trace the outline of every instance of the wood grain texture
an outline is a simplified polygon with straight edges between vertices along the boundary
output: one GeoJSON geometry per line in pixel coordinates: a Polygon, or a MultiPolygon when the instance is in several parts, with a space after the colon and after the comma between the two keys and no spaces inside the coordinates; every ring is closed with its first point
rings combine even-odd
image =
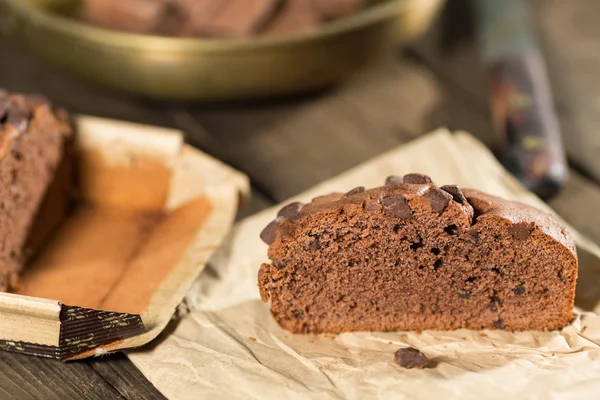
{"type": "Polygon", "coordinates": [[[5,352],[0,352],[0,398],[7,399],[96,399],[100,400],[111,399],[121,399],[125,398],[117,390],[87,364],[83,363],[65,364],[57,361],[5,352]]]}
{"type": "Polygon", "coordinates": [[[126,399],[155,400],[166,398],[157,391],[135,367],[124,354],[116,354],[107,359],[96,359],[89,361],[89,365],[126,399]]]}
{"type": "MultiPolygon", "coordinates": [[[[185,129],[190,142],[247,173],[253,180],[253,201],[241,208],[238,218],[249,215],[299,192],[440,125],[471,131],[486,142],[491,144],[491,126],[488,114],[485,75],[478,60],[476,44],[469,40],[468,11],[455,10],[444,13],[448,18],[440,23],[410,51],[408,60],[399,54],[390,56],[343,87],[299,99],[246,104],[205,105],[149,102],[89,84],[42,63],[19,49],[12,39],[0,38],[0,56],[9,55],[0,65],[0,86],[19,91],[41,91],[58,104],[76,112],[185,129]],[[453,36],[442,34],[449,24],[459,29],[453,36]]],[[[578,135],[579,141],[587,144],[597,127],[596,71],[600,65],[594,41],[599,33],[594,22],[600,3],[594,1],[534,0],[534,5],[547,57],[563,132],[567,135],[578,135]]],[[[48,360],[0,352],[0,398],[60,398],[64,399],[163,398],[124,356],[120,355],[84,362],[61,364],[48,360]]],[[[596,241],[600,241],[600,216],[596,211],[600,198],[600,186],[573,172],[566,189],[549,203],[571,224],[596,241]]],[[[586,166],[587,162],[577,146],[570,145],[571,160],[586,166]]],[[[448,3],[466,3],[466,0],[456,0],[448,3]]]]}
{"type": "Polygon", "coordinates": [[[428,112],[436,105],[439,94],[431,75],[417,66],[399,62],[395,56],[391,56],[363,74],[347,85],[312,98],[243,108],[234,107],[209,110],[190,108],[175,113],[172,118],[176,126],[186,131],[191,142],[247,173],[258,187],[269,192],[275,200],[281,201],[309,187],[411,139],[432,128],[427,117],[428,112]]]}

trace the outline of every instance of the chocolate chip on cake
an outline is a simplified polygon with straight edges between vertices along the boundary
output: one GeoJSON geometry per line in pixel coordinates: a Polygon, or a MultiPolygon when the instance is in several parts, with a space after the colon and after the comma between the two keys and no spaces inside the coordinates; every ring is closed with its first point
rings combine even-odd
{"type": "Polygon", "coordinates": [[[278,226],[280,221],[280,217],[275,220],[271,221],[263,230],[260,235],[260,237],[266,244],[270,245],[275,241],[276,237],[276,229],[278,226]]]}
{"type": "Polygon", "coordinates": [[[509,233],[515,237],[515,238],[523,240],[528,238],[532,230],[533,230],[535,226],[536,225],[532,223],[521,222],[514,224],[512,227],[508,228],[509,233]]]}
{"type": "Polygon", "coordinates": [[[466,200],[463,193],[457,185],[444,185],[439,188],[450,194],[453,198],[453,200],[461,204],[466,200]]]}
{"type": "Polygon", "coordinates": [[[412,218],[412,211],[405,197],[398,195],[389,197],[384,198],[381,202],[383,209],[383,213],[392,217],[401,219],[406,220],[412,218]]]}
{"type": "Polygon", "coordinates": [[[578,264],[573,239],[561,233],[562,226],[550,215],[523,204],[506,200],[474,190],[448,186],[443,190],[418,174],[411,174],[407,180],[418,184],[386,185],[355,195],[363,201],[350,201],[337,194],[319,198],[303,208],[301,217],[281,220],[275,236],[275,224],[266,241],[271,243],[268,252],[271,263],[260,267],[259,284],[262,300],[271,300],[271,314],[283,328],[294,333],[335,333],[351,331],[370,331],[470,329],[551,330],[567,326],[572,318],[578,264]],[[281,271],[271,266],[285,264],[281,271]]]}
{"type": "Polygon", "coordinates": [[[403,180],[402,178],[403,183],[410,184],[429,184],[433,183],[431,178],[429,176],[422,174],[415,173],[412,173],[404,175],[403,180]]]}
{"type": "Polygon", "coordinates": [[[396,185],[403,184],[403,177],[399,176],[394,176],[394,175],[388,177],[385,182],[385,185],[396,185]]]}
{"type": "Polygon", "coordinates": [[[429,362],[428,358],[420,351],[414,348],[401,348],[395,352],[395,359],[398,365],[404,368],[409,369],[421,369],[426,368],[429,362]]]}
{"type": "Polygon", "coordinates": [[[300,212],[304,206],[304,204],[299,202],[294,202],[287,205],[280,209],[278,213],[278,217],[291,218],[293,218],[297,216],[300,212]]]}
{"type": "Polygon", "coordinates": [[[493,327],[499,329],[503,329],[505,328],[505,324],[503,319],[499,319],[493,323],[493,327]]]}
{"type": "Polygon", "coordinates": [[[353,195],[361,193],[365,191],[365,187],[364,186],[360,186],[351,190],[342,196],[342,198],[347,198],[353,196],[353,195]]]}
{"type": "Polygon", "coordinates": [[[442,213],[448,204],[452,199],[452,195],[445,191],[439,188],[433,188],[429,189],[425,194],[425,198],[427,198],[429,202],[431,207],[434,211],[438,213],[442,213]]]}
{"type": "Polygon", "coordinates": [[[378,211],[382,209],[382,206],[380,202],[376,200],[366,200],[363,206],[366,212],[373,212],[378,211]]]}
{"type": "Polygon", "coordinates": [[[11,125],[19,131],[23,133],[26,129],[32,116],[31,111],[23,105],[12,104],[9,108],[6,114],[5,123],[11,125]]]}

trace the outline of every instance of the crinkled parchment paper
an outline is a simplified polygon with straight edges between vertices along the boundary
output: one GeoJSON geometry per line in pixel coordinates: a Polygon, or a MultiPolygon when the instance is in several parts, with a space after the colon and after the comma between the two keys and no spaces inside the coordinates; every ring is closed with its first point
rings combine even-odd
{"type": "MultiPolygon", "coordinates": [[[[271,318],[267,304],[260,302],[256,280],[257,270],[266,257],[267,246],[259,240],[259,232],[274,216],[279,206],[255,215],[237,224],[226,243],[217,253],[188,294],[189,312],[169,335],[153,348],[128,354],[131,360],[158,389],[171,399],[309,399],[364,399],[371,398],[426,399],[505,399],[509,398],[562,399],[600,398],[600,315],[600,261],[598,248],[571,229],[579,245],[580,269],[577,297],[576,320],[562,331],[509,333],[500,331],[404,332],[347,333],[336,336],[311,336],[293,335],[281,329],[271,318]],[[411,346],[421,349],[432,361],[433,367],[422,370],[403,370],[394,363],[394,353],[401,346],[411,346]]],[[[446,130],[440,130],[392,151],[317,186],[293,199],[306,201],[318,195],[334,191],[345,191],[360,184],[369,187],[380,186],[388,175],[419,171],[428,174],[439,184],[457,184],[480,189],[548,209],[541,201],[526,191],[502,169],[485,147],[464,132],[451,136],[446,130]]]]}

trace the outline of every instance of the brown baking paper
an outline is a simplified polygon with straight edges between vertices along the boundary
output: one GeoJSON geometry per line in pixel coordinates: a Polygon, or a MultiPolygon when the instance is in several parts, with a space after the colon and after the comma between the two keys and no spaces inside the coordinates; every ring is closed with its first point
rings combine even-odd
{"type": "Polygon", "coordinates": [[[181,132],[166,129],[83,116],[75,119],[76,132],[73,163],[78,176],[79,204],[75,206],[34,261],[23,270],[15,293],[0,293],[0,349],[67,360],[102,354],[111,351],[143,345],[155,338],[166,326],[185,294],[232,226],[240,198],[248,192],[248,179],[224,164],[184,144],[181,132]]]}
{"type": "MultiPolygon", "coordinates": [[[[260,241],[259,232],[275,215],[279,205],[240,222],[187,294],[187,301],[190,311],[158,346],[146,351],[131,352],[127,355],[149,380],[170,399],[309,399],[359,399],[382,398],[415,399],[505,399],[509,398],[570,399],[597,398],[600,388],[600,320],[598,303],[600,299],[600,264],[598,248],[571,229],[579,245],[580,273],[577,295],[576,320],[562,331],[544,332],[518,332],[461,330],[446,332],[372,332],[314,336],[294,335],[282,330],[270,316],[268,305],[260,301],[257,286],[257,270],[266,257],[267,246],[260,241]],[[421,349],[431,360],[430,368],[422,370],[404,370],[394,363],[394,352],[405,345],[421,349]]],[[[538,198],[523,189],[496,161],[484,146],[466,133],[451,135],[446,130],[440,130],[365,163],[290,200],[307,201],[316,196],[334,191],[343,192],[358,185],[380,186],[388,175],[421,172],[431,175],[436,183],[476,188],[549,210],[538,198]]]]}

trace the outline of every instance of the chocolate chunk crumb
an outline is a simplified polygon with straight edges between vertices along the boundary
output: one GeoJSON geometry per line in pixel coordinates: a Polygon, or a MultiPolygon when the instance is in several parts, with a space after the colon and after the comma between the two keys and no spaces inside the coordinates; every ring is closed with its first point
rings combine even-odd
{"type": "Polygon", "coordinates": [[[452,235],[456,235],[458,232],[458,227],[454,224],[453,224],[444,228],[444,231],[449,234],[452,235]]]}
{"type": "Polygon", "coordinates": [[[453,200],[461,204],[466,200],[465,196],[457,185],[445,185],[439,188],[450,194],[453,198],[453,200]]]}
{"type": "Polygon", "coordinates": [[[276,237],[276,229],[279,223],[279,218],[278,218],[267,225],[260,234],[260,238],[268,245],[271,245],[274,241],[276,237]]]}
{"type": "Polygon", "coordinates": [[[513,290],[514,293],[518,295],[521,295],[525,293],[526,291],[525,287],[522,285],[517,285],[513,290]]]}
{"type": "Polygon", "coordinates": [[[276,261],[274,261],[273,264],[273,266],[279,270],[282,270],[285,266],[284,264],[276,261]]]}
{"type": "Polygon", "coordinates": [[[463,299],[469,299],[471,296],[471,292],[466,290],[461,290],[458,294],[459,297],[463,299]]]}
{"type": "Polygon", "coordinates": [[[529,223],[523,222],[519,222],[508,228],[509,233],[515,238],[521,240],[527,239],[530,235],[531,231],[534,229],[535,225],[533,222],[529,223]]]}
{"type": "Polygon", "coordinates": [[[360,186],[351,190],[342,196],[342,198],[347,198],[359,193],[361,193],[365,191],[365,187],[361,186],[360,186]]]}
{"type": "Polygon", "coordinates": [[[386,185],[396,185],[403,184],[403,178],[400,176],[390,176],[386,179],[385,184],[386,185]]]}
{"type": "Polygon", "coordinates": [[[402,367],[408,369],[422,369],[426,367],[429,361],[427,357],[420,351],[414,348],[402,348],[397,350],[395,354],[395,359],[398,364],[402,367]]]}
{"type": "Polygon", "coordinates": [[[314,238],[310,243],[309,245],[312,250],[319,250],[321,247],[321,243],[319,238],[314,238]]]}
{"type": "Polygon", "coordinates": [[[504,329],[505,327],[505,325],[503,319],[499,319],[493,323],[493,326],[498,329],[504,329]]]}
{"type": "Polygon", "coordinates": [[[383,213],[390,216],[404,220],[410,219],[412,216],[412,211],[409,205],[407,200],[402,196],[392,196],[383,199],[381,203],[382,203],[383,207],[383,213]]]}
{"type": "Polygon", "coordinates": [[[433,183],[431,178],[429,176],[422,174],[414,173],[410,173],[412,174],[408,174],[404,175],[403,180],[402,178],[403,183],[410,184],[429,184],[433,183]]]}
{"type": "Polygon", "coordinates": [[[304,204],[299,202],[294,202],[287,205],[280,209],[278,213],[278,217],[291,218],[293,218],[297,216],[303,208],[304,204]]]}
{"type": "Polygon", "coordinates": [[[433,187],[429,189],[424,196],[429,202],[431,207],[434,211],[438,213],[442,213],[448,204],[452,199],[452,195],[438,188],[433,187]]]}
{"type": "Polygon", "coordinates": [[[30,117],[31,119],[31,114],[29,110],[16,106],[10,106],[7,113],[6,122],[7,124],[11,124],[13,127],[22,132],[26,130],[29,123],[30,117]]]}

